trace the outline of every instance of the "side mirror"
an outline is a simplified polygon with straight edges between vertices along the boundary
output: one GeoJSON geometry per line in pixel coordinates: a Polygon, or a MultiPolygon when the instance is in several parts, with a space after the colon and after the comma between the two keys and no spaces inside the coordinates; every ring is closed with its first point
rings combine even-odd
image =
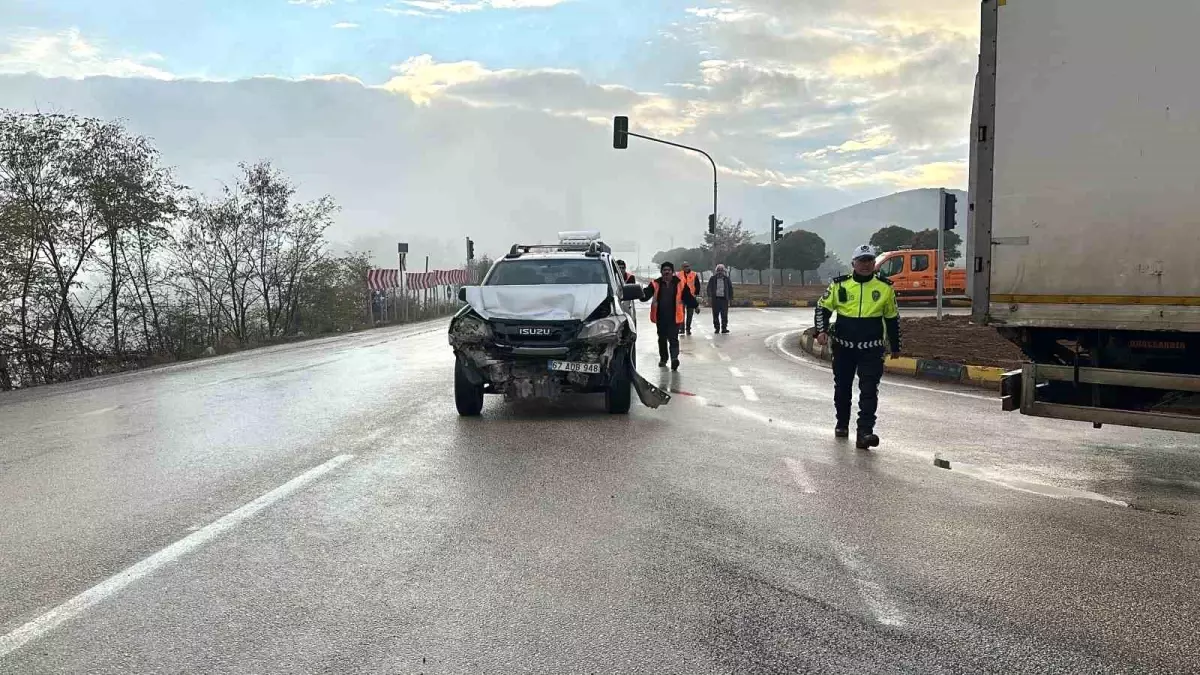
{"type": "Polygon", "coordinates": [[[462,302],[466,302],[466,287],[459,287],[457,294],[458,299],[462,302]]]}
{"type": "Polygon", "coordinates": [[[622,289],[621,298],[623,302],[632,301],[639,301],[643,299],[643,289],[640,285],[634,284],[625,284],[622,289]]]}

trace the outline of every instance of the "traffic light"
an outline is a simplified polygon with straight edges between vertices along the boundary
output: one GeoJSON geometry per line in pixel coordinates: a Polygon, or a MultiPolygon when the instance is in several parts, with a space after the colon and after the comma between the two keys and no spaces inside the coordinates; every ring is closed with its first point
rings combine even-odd
{"type": "Polygon", "coordinates": [[[776,218],[772,215],[772,242],[778,241],[783,238],[783,227],[784,221],[776,218]]]}
{"type": "Polygon", "coordinates": [[[708,217],[708,230],[709,234],[715,236],[716,232],[716,215],[711,213],[708,217]]]}
{"type": "Polygon", "coordinates": [[[955,229],[956,225],[956,215],[957,199],[956,195],[950,192],[946,192],[943,204],[944,214],[943,222],[944,224],[944,230],[949,231],[955,229]]]}
{"type": "Polygon", "coordinates": [[[474,251],[474,242],[468,237],[466,240],[467,253],[467,257],[468,261],[474,260],[475,256],[474,251]]]}
{"type": "Polygon", "coordinates": [[[616,116],[614,119],[614,130],[613,147],[616,149],[626,149],[628,146],[628,117],[624,116],[616,116]]]}

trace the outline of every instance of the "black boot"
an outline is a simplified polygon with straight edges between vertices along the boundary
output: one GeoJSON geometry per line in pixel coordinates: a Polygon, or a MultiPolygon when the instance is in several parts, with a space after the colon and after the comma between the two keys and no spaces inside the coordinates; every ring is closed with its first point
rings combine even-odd
{"type": "Polygon", "coordinates": [[[665,359],[661,359],[659,362],[658,366],[661,368],[666,368],[667,366],[667,362],[665,359]]]}
{"type": "Polygon", "coordinates": [[[857,435],[856,446],[857,449],[868,450],[881,444],[878,436],[871,432],[867,432],[859,431],[857,435]]]}
{"type": "Polygon", "coordinates": [[[680,365],[680,361],[677,359],[672,359],[671,364],[671,368],[674,372],[678,370],[680,365]]]}
{"type": "Polygon", "coordinates": [[[849,434],[848,425],[839,425],[835,427],[834,434],[836,438],[848,438],[849,434]]]}

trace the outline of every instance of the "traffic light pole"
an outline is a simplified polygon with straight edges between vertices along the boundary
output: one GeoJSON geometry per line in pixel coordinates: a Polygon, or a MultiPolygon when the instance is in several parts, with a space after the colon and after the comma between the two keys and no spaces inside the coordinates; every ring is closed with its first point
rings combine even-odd
{"type": "Polygon", "coordinates": [[[936,299],[937,319],[942,320],[943,310],[944,276],[945,274],[944,237],[946,225],[946,192],[943,187],[939,192],[939,212],[937,252],[937,261],[935,269],[936,299]]]}
{"type": "Polygon", "coordinates": [[[773,300],[774,272],[774,253],[776,240],[775,231],[775,219],[773,215],[771,218],[770,239],[769,270],[768,300],[773,300]]]}
{"type": "Polygon", "coordinates": [[[625,132],[626,135],[675,147],[698,153],[706,157],[712,166],[713,172],[713,211],[714,223],[718,213],[718,170],[715,161],[709,154],[701,149],[631,132],[625,132]]]}

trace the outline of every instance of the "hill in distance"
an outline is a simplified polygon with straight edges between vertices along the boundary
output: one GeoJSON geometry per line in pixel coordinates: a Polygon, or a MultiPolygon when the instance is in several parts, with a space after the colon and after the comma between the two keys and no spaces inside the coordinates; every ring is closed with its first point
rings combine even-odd
{"type": "MultiPolygon", "coordinates": [[[[867,201],[786,227],[784,231],[805,230],[819,234],[826,242],[828,252],[847,262],[851,253],[857,246],[868,243],[874,233],[885,226],[895,225],[916,231],[936,228],[938,224],[938,189],[926,188],[904,191],[867,201]]],[[[957,233],[965,239],[967,218],[967,196],[964,190],[948,190],[957,196],[957,233]]],[[[765,235],[756,240],[764,242],[769,241],[765,235]]]]}

